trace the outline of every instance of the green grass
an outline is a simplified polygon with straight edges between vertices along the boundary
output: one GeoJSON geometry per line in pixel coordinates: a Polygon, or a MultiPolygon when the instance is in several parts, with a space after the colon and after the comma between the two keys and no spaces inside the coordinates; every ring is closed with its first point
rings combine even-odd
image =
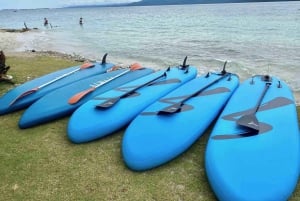
{"type": "MultiPolygon", "coordinates": [[[[66,128],[68,117],[54,122],[28,129],[20,130],[17,125],[23,111],[8,114],[0,117],[0,200],[26,200],[30,201],[43,200],[128,200],[216,200],[206,178],[204,167],[204,152],[209,132],[199,139],[188,151],[169,163],[158,168],[144,172],[134,172],[127,169],[122,160],[120,146],[123,130],[103,139],[90,143],[79,145],[75,145],[69,142],[66,136],[66,128]]],[[[7,63],[12,67],[8,74],[13,75],[16,82],[21,83],[33,78],[77,63],[52,57],[37,56],[35,57],[8,57],[7,63]]],[[[0,83],[0,94],[4,93],[12,87],[10,84],[0,83]]],[[[300,200],[300,188],[299,186],[290,200],[300,200]]],[[[300,110],[298,106],[298,115],[300,110]]]]}

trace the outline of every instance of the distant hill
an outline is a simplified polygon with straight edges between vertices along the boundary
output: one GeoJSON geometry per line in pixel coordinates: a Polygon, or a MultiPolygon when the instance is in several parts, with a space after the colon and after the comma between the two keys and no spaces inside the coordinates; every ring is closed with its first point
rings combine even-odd
{"type": "Polygon", "coordinates": [[[127,6],[141,6],[160,5],[173,5],[190,4],[204,4],[223,3],[237,3],[256,2],[268,2],[281,1],[279,0],[141,0],[143,1],[127,4],[127,6]]]}
{"type": "Polygon", "coordinates": [[[84,4],[80,5],[68,6],[64,8],[83,8],[98,7],[118,7],[127,6],[130,4],[128,3],[109,3],[105,4],[91,4],[86,5],[84,4]]]}
{"type": "MultiPolygon", "coordinates": [[[[132,6],[145,6],[164,5],[174,5],[193,4],[207,4],[226,3],[238,3],[257,2],[268,2],[285,1],[283,0],[142,0],[138,2],[128,3],[116,3],[96,4],[86,5],[68,6],[67,8],[87,7],[113,7],[132,6]]],[[[291,1],[300,1],[298,0],[288,0],[291,1]]]]}

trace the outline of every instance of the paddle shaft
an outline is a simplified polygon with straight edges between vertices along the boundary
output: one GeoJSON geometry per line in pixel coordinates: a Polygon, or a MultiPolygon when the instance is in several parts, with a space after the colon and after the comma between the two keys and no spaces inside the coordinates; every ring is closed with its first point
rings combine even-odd
{"type": "Polygon", "coordinates": [[[254,131],[256,131],[256,133],[259,133],[261,129],[260,126],[260,124],[256,116],[256,114],[259,109],[265,95],[271,84],[272,83],[267,82],[265,85],[264,89],[258,101],[257,102],[253,112],[249,114],[247,114],[239,118],[236,122],[239,126],[244,126],[244,127],[252,129],[254,131]]]}
{"type": "MultiPolygon", "coordinates": [[[[92,85],[90,86],[95,89],[119,77],[131,71],[139,70],[143,68],[142,67],[139,63],[133,63],[135,64],[131,64],[128,68],[128,69],[119,74],[109,78],[103,81],[99,81],[92,85]]],[[[114,66],[111,71],[107,71],[105,72],[109,72],[119,69],[117,68],[114,69],[114,66]]]]}
{"type": "Polygon", "coordinates": [[[127,92],[120,96],[120,98],[122,98],[126,97],[131,94],[137,90],[146,86],[156,81],[161,78],[166,76],[166,73],[163,73],[163,74],[151,80],[146,83],[139,86],[127,92]]]}
{"type": "Polygon", "coordinates": [[[64,74],[60,76],[55,78],[55,79],[52,80],[37,87],[36,88],[36,89],[40,89],[57,81],[76,72],[80,70],[81,70],[81,68],[77,68],[79,69],[76,69],[70,72],[64,74]]]}
{"type": "Polygon", "coordinates": [[[87,89],[76,94],[69,99],[68,103],[71,104],[75,104],[77,103],[84,97],[88,94],[92,92],[101,86],[102,86],[107,83],[127,73],[131,71],[131,69],[129,69],[115,76],[111,77],[110,78],[103,81],[99,81],[94,84],[91,85],[91,88],[87,89]]]}
{"type": "Polygon", "coordinates": [[[185,98],[181,101],[179,103],[183,104],[183,103],[191,98],[196,96],[203,92],[205,90],[219,81],[224,78],[228,75],[230,74],[226,74],[224,75],[223,75],[219,78],[208,84],[194,93],[189,96],[185,98]]]}
{"type": "Polygon", "coordinates": [[[125,74],[131,71],[129,70],[131,69],[128,69],[123,72],[115,76],[109,78],[103,81],[97,82],[94,84],[90,86],[95,89],[101,86],[102,86],[107,83],[119,77],[120,77],[125,74]]]}
{"type": "Polygon", "coordinates": [[[266,93],[269,88],[269,86],[272,84],[268,82],[265,84],[265,85],[264,89],[255,107],[255,109],[253,113],[254,114],[258,111],[261,104],[266,93]]]}
{"type": "MultiPolygon", "coordinates": [[[[108,79],[99,81],[91,85],[91,88],[87,89],[76,94],[71,97],[68,102],[70,104],[75,104],[77,103],[84,97],[88,94],[92,92],[98,88],[98,87],[102,86],[107,83],[131,71],[142,69],[141,68],[143,67],[138,63],[133,63],[135,64],[131,64],[128,69],[117,75],[109,78],[108,79]]],[[[116,66],[112,68],[112,72],[113,71],[119,68],[116,66]]]]}
{"type": "Polygon", "coordinates": [[[74,70],[57,77],[52,80],[41,85],[37,87],[31,89],[25,92],[24,92],[17,97],[12,101],[11,100],[10,106],[12,105],[18,100],[35,92],[42,88],[51,84],[57,81],[74,73],[82,69],[84,69],[96,66],[94,64],[88,65],[83,64],[83,65],[78,68],[74,70]]]}
{"type": "Polygon", "coordinates": [[[229,73],[225,73],[219,78],[206,85],[197,91],[190,95],[185,98],[179,102],[177,103],[175,103],[170,106],[164,108],[158,112],[158,114],[171,113],[177,112],[181,107],[185,101],[189,100],[189,99],[198,95],[208,88],[216,83],[222,79],[229,75],[229,73]]]}
{"type": "Polygon", "coordinates": [[[138,86],[127,92],[119,96],[112,98],[111,98],[100,104],[96,105],[96,108],[108,108],[112,106],[116,103],[121,99],[126,97],[131,94],[137,90],[146,86],[156,81],[161,78],[166,76],[166,72],[163,73],[163,74],[143,84],[138,86]]]}

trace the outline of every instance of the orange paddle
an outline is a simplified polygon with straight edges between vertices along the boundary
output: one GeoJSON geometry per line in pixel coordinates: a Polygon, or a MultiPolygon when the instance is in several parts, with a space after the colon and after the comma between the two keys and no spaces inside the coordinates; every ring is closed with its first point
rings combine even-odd
{"type": "MultiPolygon", "coordinates": [[[[102,86],[107,83],[131,71],[139,70],[143,67],[138,63],[133,63],[135,64],[130,65],[128,70],[124,71],[121,73],[115,76],[108,78],[109,79],[99,81],[91,85],[91,87],[87,89],[76,94],[69,99],[68,103],[71,104],[75,104],[77,103],[84,97],[88,94],[92,92],[98,88],[98,87],[102,86]]],[[[113,70],[115,70],[114,68],[113,70]]]]}

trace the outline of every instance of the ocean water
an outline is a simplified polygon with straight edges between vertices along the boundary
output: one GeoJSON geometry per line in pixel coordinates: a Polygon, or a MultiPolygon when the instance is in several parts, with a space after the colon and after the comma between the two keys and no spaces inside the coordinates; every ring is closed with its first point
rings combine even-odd
{"type": "Polygon", "coordinates": [[[84,8],[47,9],[25,10],[0,10],[0,28],[22,28],[25,21],[29,28],[35,27],[39,30],[22,34],[18,39],[23,44],[17,51],[30,50],[50,50],[81,55],[87,58],[100,60],[104,52],[109,54],[108,60],[115,63],[122,63],[126,65],[137,61],[144,65],[158,69],[173,65],[179,65],[187,55],[189,64],[197,66],[200,74],[208,72],[221,70],[224,61],[229,60],[227,70],[238,74],[242,81],[256,74],[269,74],[279,77],[288,83],[294,92],[298,105],[300,102],[300,2],[288,2],[256,3],[230,4],[191,5],[167,6],[133,7],[106,7],[84,8]],[[47,17],[52,27],[43,27],[43,17],[47,17]],[[79,17],[83,17],[83,26],[79,25],[79,17]]]}

